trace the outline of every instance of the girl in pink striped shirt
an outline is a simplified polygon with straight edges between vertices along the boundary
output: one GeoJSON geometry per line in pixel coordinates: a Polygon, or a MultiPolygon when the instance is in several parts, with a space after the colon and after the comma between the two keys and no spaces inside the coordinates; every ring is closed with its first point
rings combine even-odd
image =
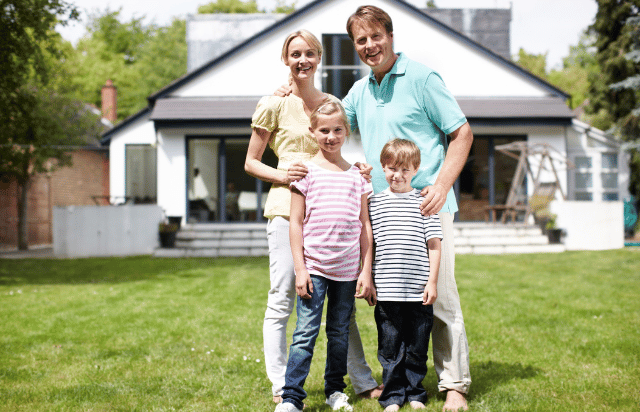
{"type": "Polygon", "coordinates": [[[314,346],[320,328],[325,297],[327,301],[326,333],[327,337],[327,359],[325,371],[325,400],[333,410],[352,411],[345,390],[344,376],[347,371],[347,359],[349,320],[354,304],[354,297],[371,300],[373,285],[371,273],[372,257],[372,231],[368,213],[368,195],[372,190],[371,185],[361,176],[359,168],[351,165],[341,156],[341,150],[350,129],[344,110],[339,102],[328,100],[319,105],[310,116],[310,130],[317,140],[320,151],[306,164],[308,172],[304,178],[291,184],[290,240],[296,276],[297,308],[298,319],[289,353],[283,393],[283,404],[278,411],[301,411],[306,394],[303,388],[310,367],[314,346]]]}

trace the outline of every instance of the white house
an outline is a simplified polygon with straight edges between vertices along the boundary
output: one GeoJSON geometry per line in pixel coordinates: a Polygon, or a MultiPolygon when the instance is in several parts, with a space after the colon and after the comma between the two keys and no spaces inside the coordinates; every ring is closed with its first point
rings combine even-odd
{"type": "MultiPolygon", "coordinates": [[[[289,33],[304,28],[315,34],[323,43],[325,50],[315,83],[325,91],[343,97],[355,79],[368,74],[369,69],[360,62],[345,31],[347,18],[362,4],[362,0],[316,0],[293,14],[275,19],[273,23],[233,48],[194,69],[148,98],[149,106],[104,134],[104,142],[110,146],[110,188],[112,198],[155,199],[168,216],[180,216],[191,222],[234,222],[260,220],[260,209],[269,186],[247,175],[242,168],[251,131],[250,120],[260,96],[272,94],[287,79],[288,69],[280,60],[282,43],[289,33]],[[220,213],[237,202],[239,191],[240,211],[220,213]]],[[[456,186],[460,206],[459,221],[484,220],[484,206],[505,203],[517,161],[496,151],[494,147],[512,142],[546,143],[571,162],[558,164],[560,183],[568,200],[603,202],[621,200],[628,196],[628,160],[611,137],[577,120],[565,104],[567,94],[514,64],[509,60],[402,0],[368,0],[389,13],[394,23],[394,49],[438,71],[466,114],[475,136],[469,159],[456,186]]],[[[349,161],[364,160],[357,134],[347,147],[349,161]]],[[[529,178],[522,192],[531,194],[532,184],[529,178]]],[[[274,154],[265,153],[265,161],[275,163],[274,154]]],[[[551,179],[551,173],[544,172],[541,179],[551,179]]]]}

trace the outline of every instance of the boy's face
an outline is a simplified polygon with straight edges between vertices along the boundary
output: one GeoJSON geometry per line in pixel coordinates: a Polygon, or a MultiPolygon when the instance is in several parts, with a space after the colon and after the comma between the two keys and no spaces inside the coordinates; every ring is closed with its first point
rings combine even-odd
{"type": "Polygon", "coordinates": [[[405,193],[412,190],[411,183],[412,178],[416,175],[418,170],[411,165],[387,165],[389,164],[383,166],[386,180],[388,183],[391,191],[395,193],[405,193]]]}

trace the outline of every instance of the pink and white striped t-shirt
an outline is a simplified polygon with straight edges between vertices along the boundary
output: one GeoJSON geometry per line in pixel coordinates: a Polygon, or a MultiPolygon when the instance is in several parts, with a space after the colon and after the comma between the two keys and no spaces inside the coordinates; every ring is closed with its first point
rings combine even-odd
{"type": "Polygon", "coordinates": [[[351,281],[358,279],[360,267],[360,237],[362,225],[360,221],[361,201],[362,195],[372,191],[371,185],[361,175],[358,168],[353,165],[348,171],[332,171],[324,169],[313,163],[307,162],[308,173],[304,178],[290,184],[305,196],[306,209],[303,224],[303,251],[306,266],[310,274],[322,276],[328,279],[339,281],[351,281]]]}

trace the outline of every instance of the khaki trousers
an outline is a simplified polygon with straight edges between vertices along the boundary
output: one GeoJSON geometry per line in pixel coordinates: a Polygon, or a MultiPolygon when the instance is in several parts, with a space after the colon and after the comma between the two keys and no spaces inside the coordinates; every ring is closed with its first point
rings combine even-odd
{"type": "Polygon", "coordinates": [[[436,302],[433,306],[434,320],[432,331],[433,356],[436,373],[438,377],[438,387],[440,391],[455,390],[467,394],[471,382],[469,366],[469,355],[468,344],[456,281],[454,276],[455,258],[453,235],[453,213],[440,213],[443,236],[436,302]]]}

